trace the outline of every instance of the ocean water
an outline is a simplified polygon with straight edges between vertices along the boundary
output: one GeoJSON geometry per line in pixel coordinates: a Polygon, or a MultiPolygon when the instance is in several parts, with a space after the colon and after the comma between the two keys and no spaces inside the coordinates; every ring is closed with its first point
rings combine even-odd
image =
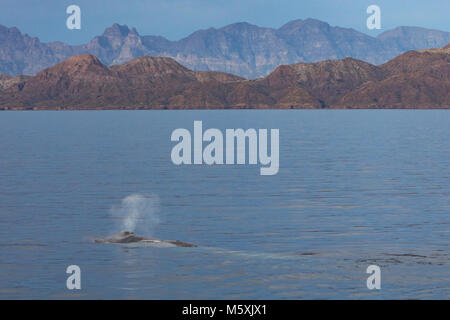
{"type": "Polygon", "coordinates": [[[378,110],[250,111],[158,111],[4,112],[0,113],[0,299],[95,299],[99,298],[140,299],[444,299],[450,298],[450,111],[378,110]],[[174,166],[171,161],[171,132],[177,128],[186,128],[193,132],[193,120],[203,120],[203,128],[280,128],[280,170],[276,176],[260,176],[258,165],[212,166],[174,166]],[[159,247],[130,244],[119,245],[93,243],[94,239],[114,234],[125,227],[162,239],[175,239],[196,244],[198,248],[159,247]],[[366,268],[373,264],[381,267],[381,290],[368,290],[366,268]],[[81,290],[68,290],[66,268],[75,264],[81,268],[81,290]]]}

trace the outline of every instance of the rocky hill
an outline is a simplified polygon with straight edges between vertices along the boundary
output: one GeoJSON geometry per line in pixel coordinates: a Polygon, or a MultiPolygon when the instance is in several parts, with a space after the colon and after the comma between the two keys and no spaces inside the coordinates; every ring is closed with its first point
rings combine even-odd
{"type": "Polygon", "coordinates": [[[96,56],[86,54],[72,57],[40,72],[35,76],[0,76],[0,109],[160,109],[277,108],[450,108],[450,45],[443,48],[407,52],[380,66],[376,66],[360,60],[349,58],[311,63],[301,63],[279,66],[267,77],[254,80],[248,80],[229,74],[211,71],[192,71],[170,58],[144,56],[119,65],[105,66],[96,56]]]}
{"type": "Polygon", "coordinates": [[[357,108],[425,108],[429,107],[438,108],[450,108],[450,46],[440,49],[413,51],[408,52],[378,67],[385,71],[387,75],[382,81],[366,83],[358,89],[348,93],[340,100],[336,107],[357,108]]]}

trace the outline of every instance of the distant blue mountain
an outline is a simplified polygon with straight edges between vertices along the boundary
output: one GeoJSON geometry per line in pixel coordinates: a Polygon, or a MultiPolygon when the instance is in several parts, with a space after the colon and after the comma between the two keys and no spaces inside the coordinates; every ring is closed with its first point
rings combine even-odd
{"type": "Polygon", "coordinates": [[[16,75],[21,74],[30,75],[75,55],[88,53],[96,56],[106,65],[119,64],[144,55],[170,57],[192,70],[209,70],[226,72],[248,78],[264,77],[280,65],[336,59],[351,57],[375,64],[381,64],[406,51],[436,47],[442,47],[450,43],[450,32],[414,27],[401,27],[384,32],[376,38],[349,28],[333,27],[326,23],[315,19],[293,20],[278,29],[260,27],[243,22],[229,25],[219,29],[212,28],[195,32],[183,39],[176,41],[171,41],[159,36],[142,36],[133,28],[116,24],[106,29],[104,33],[84,45],[72,46],[61,42],[43,43],[38,39],[23,35],[16,27],[8,28],[0,25],[0,74],[16,75]]]}

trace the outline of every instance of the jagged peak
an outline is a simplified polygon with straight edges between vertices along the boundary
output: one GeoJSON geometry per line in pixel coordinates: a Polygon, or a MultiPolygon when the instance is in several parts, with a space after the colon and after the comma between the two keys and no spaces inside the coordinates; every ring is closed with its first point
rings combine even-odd
{"type": "Polygon", "coordinates": [[[304,20],[300,19],[293,20],[285,24],[278,29],[278,31],[283,32],[293,30],[297,30],[300,28],[308,27],[311,26],[316,27],[329,28],[330,26],[329,24],[320,20],[315,19],[311,18],[308,18],[304,20]]]}
{"type": "MultiPolygon", "coordinates": [[[[109,37],[112,36],[119,36],[123,37],[127,36],[130,32],[131,31],[127,25],[121,25],[117,23],[115,23],[110,27],[106,28],[103,34],[103,36],[109,37]]],[[[135,32],[137,31],[133,28],[135,32]]]]}
{"type": "Polygon", "coordinates": [[[43,70],[36,75],[39,77],[45,77],[49,74],[67,74],[72,75],[88,73],[94,73],[98,75],[103,74],[110,74],[110,70],[104,65],[101,62],[97,57],[90,54],[79,55],[73,56],[53,66],[43,70]]]}
{"type": "Polygon", "coordinates": [[[262,27],[245,22],[238,22],[236,23],[230,24],[217,29],[218,28],[211,27],[207,29],[205,29],[197,30],[181,40],[181,41],[185,41],[188,39],[197,38],[209,33],[223,32],[228,33],[239,33],[250,29],[254,30],[259,29],[267,29],[262,27]]]}
{"type": "Polygon", "coordinates": [[[18,28],[14,26],[12,27],[8,27],[0,24],[0,34],[6,34],[9,36],[14,36],[18,37],[31,38],[28,34],[22,34],[22,33],[18,28]]]}
{"type": "Polygon", "coordinates": [[[262,28],[252,24],[251,24],[247,22],[239,22],[231,24],[230,24],[223,27],[218,30],[228,31],[233,30],[251,29],[258,28],[262,28]]]}

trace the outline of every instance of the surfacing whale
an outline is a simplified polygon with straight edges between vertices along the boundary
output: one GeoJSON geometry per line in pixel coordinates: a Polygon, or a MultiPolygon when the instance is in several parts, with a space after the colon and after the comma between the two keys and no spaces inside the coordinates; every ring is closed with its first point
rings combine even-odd
{"type": "Polygon", "coordinates": [[[134,232],[125,231],[114,235],[112,237],[103,239],[97,239],[93,242],[100,243],[115,243],[119,244],[130,243],[135,243],[140,242],[138,243],[160,244],[169,244],[174,245],[180,247],[197,247],[196,245],[183,242],[176,240],[163,240],[139,236],[133,233],[134,232]]]}

